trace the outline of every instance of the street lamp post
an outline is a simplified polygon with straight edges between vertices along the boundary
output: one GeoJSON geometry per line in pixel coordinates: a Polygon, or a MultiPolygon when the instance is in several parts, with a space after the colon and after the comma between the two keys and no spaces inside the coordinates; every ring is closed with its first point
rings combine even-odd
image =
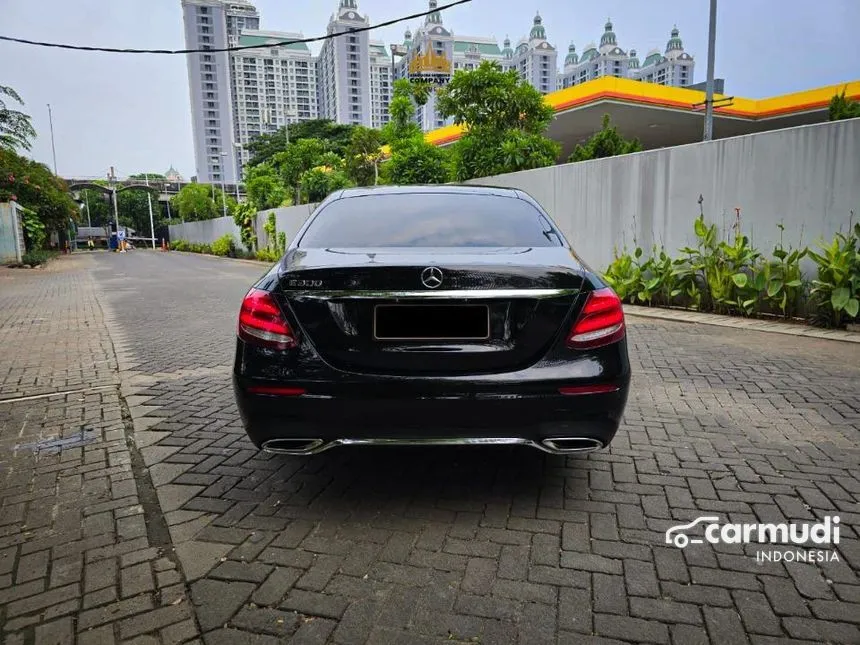
{"type": "Polygon", "coordinates": [[[88,194],[87,189],[84,189],[85,202],[86,208],[87,213],[88,227],[91,227],[91,217],[90,210],[88,202],[88,194]]]}
{"type": "Polygon", "coordinates": [[[717,0],[710,0],[709,25],[708,52],[705,106],[705,119],[703,140],[708,141],[712,140],[713,136],[714,81],[715,49],[716,25],[717,0]]]}
{"type": "Polygon", "coordinates": [[[235,163],[236,177],[235,185],[236,199],[237,204],[239,203],[240,195],[239,186],[241,174],[240,152],[241,148],[241,143],[235,142],[233,144],[233,150],[235,163]]]}
{"type": "Polygon", "coordinates": [[[225,176],[224,169],[224,161],[227,153],[222,151],[220,154],[220,158],[218,157],[213,157],[213,161],[220,162],[221,164],[221,173],[220,171],[221,178],[222,198],[222,202],[223,216],[227,217],[226,198],[225,176]]]}
{"type": "MultiPolygon", "coordinates": [[[[151,228],[151,242],[153,250],[156,248],[155,242],[154,229],[154,223],[152,206],[151,199],[151,194],[147,189],[148,206],[148,210],[151,228]]],[[[147,187],[149,187],[148,176],[148,172],[145,176],[145,183],[147,187]]]]}
{"type": "Polygon", "coordinates": [[[118,210],[117,199],[116,178],[113,165],[111,167],[108,176],[108,180],[111,187],[111,193],[114,210],[116,232],[117,248],[119,251],[119,231],[118,210]]]}

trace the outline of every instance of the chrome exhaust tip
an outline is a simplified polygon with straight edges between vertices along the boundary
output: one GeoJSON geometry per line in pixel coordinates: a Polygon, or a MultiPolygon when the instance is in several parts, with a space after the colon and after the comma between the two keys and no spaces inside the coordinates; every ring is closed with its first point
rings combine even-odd
{"type": "Polygon", "coordinates": [[[324,442],[322,439],[304,438],[278,438],[265,441],[262,445],[262,450],[267,453],[274,454],[303,455],[311,455],[324,449],[324,442]]]}
{"type": "Polygon", "coordinates": [[[564,454],[591,452],[604,448],[604,443],[594,438],[571,437],[546,438],[541,442],[545,449],[554,454],[564,454]]]}

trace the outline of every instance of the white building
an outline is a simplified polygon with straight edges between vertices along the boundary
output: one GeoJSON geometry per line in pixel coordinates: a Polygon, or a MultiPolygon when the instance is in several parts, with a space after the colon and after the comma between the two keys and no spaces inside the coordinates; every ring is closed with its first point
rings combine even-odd
{"type": "Polygon", "coordinates": [[[246,164],[250,156],[246,148],[249,142],[262,134],[276,131],[288,124],[318,118],[316,61],[305,43],[277,44],[285,41],[303,39],[302,34],[247,29],[242,31],[238,41],[239,46],[260,46],[256,48],[231,52],[232,74],[234,81],[233,107],[236,123],[236,140],[238,144],[240,166],[246,164]]]}
{"type": "MultiPolygon", "coordinates": [[[[369,33],[365,31],[326,40],[323,44],[318,61],[318,100],[320,117],[330,119],[339,123],[372,126],[370,51],[369,33]]],[[[337,12],[330,17],[326,34],[339,34],[370,25],[369,17],[359,14],[356,0],[340,0],[337,12]]]]}
{"type": "MultiPolygon", "coordinates": [[[[527,82],[544,94],[555,91],[558,76],[557,59],[557,51],[547,40],[541,16],[537,14],[534,19],[528,38],[523,38],[512,53],[507,66],[517,70],[521,79],[527,82]]],[[[506,38],[505,47],[506,51],[510,49],[509,42],[506,38]]]]}
{"type": "Polygon", "coordinates": [[[657,49],[650,52],[641,66],[635,48],[626,53],[618,44],[611,20],[607,21],[599,46],[592,44],[587,45],[580,56],[576,53],[575,45],[571,42],[565,60],[563,69],[558,78],[558,88],[566,88],[605,76],[628,78],[661,84],[682,87],[693,84],[693,73],[694,61],[692,56],[684,51],[677,27],[673,28],[664,57],[657,49]]]}
{"type": "MultiPolygon", "coordinates": [[[[236,182],[237,168],[234,144],[235,139],[230,56],[224,52],[187,54],[193,134],[197,179],[201,182],[236,182]]],[[[182,0],[185,41],[187,49],[220,49],[237,43],[241,28],[255,29],[259,27],[259,15],[249,0],[182,0]]]]}
{"type": "Polygon", "coordinates": [[[369,48],[370,82],[371,114],[371,127],[376,128],[382,128],[389,120],[389,105],[392,89],[392,73],[391,58],[384,43],[380,41],[371,41],[369,48]]]}
{"type": "MultiPolygon", "coordinates": [[[[678,28],[674,27],[671,31],[670,37],[663,55],[656,49],[649,52],[640,68],[637,59],[629,77],[640,80],[665,85],[680,87],[685,87],[693,84],[694,60],[692,56],[684,51],[678,28]]],[[[635,57],[635,51],[631,51],[631,56],[635,57]]]]}

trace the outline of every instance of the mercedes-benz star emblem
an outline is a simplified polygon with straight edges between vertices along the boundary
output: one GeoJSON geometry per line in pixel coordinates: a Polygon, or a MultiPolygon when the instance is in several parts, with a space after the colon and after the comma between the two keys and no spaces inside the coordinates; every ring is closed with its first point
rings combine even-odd
{"type": "Polygon", "coordinates": [[[443,280],[443,272],[438,268],[434,266],[432,267],[428,267],[423,270],[421,274],[421,280],[424,286],[430,289],[434,289],[440,286],[443,280]]]}

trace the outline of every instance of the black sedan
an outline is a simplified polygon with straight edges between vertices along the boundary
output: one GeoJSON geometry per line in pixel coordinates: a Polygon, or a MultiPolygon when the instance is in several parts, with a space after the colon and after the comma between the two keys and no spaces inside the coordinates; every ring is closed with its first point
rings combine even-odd
{"type": "Polygon", "coordinates": [[[295,237],[284,257],[246,295],[240,309],[234,371],[235,396],[246,431],[256,446],[274,453],[313,454],[335,446],[359,444],[388,445],[520,444],[559,454],[596,450],[608,445],[617,431],[627,399],[630,374],[622,307],[617,295],[581,262],[546,212],[531,196],[519,190],[469,186],[353,188],[336,192],[319,205],[295,237]]]}

